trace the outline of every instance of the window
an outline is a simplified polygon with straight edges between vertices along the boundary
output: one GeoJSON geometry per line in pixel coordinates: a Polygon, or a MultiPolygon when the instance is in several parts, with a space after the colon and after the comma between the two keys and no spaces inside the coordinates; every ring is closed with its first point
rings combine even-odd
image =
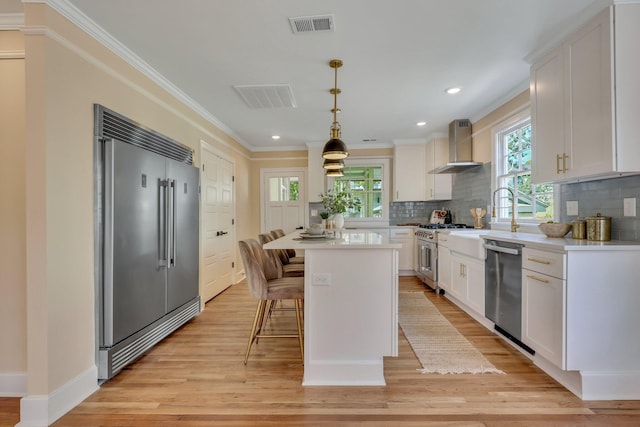
{"type": "Polygon", "coordinates": [[[361,221],[377,221],[388,220],[388,192],[389,181],[388,177],[389,165],[389,159],[345,159],[344,177],[329,178],[327,189],[331,188],[335,191],[347,191],[360,200],[361,208],[359,212],[351,210],[345,213],[345,218],[361,221]]]}
{"type": "Polygon", "coordinates": [[[297,176],[281,176],[279,177],[273,177],[269,178],[269,201],[299,201],[299,180],[297,176]]]}
{"type": "MultiPolygon", "coordinates": [[[[529,114],[516,117],[512,120],[499,126],[497,132],[493,131],[496,136],[495,189],[507,188],[516,194],[516,207],[515,218],[520,222],[528,222],[535,223],[554,219],[553,206],[554,197],[553,190],[553,184],[548,183],[540,184],[532,184],[531,179],[531,126],[529,114]]],[[[497,212],[497,221],[511,221],[513,203],[510,191],[500,189],[493,195],[497,212]]]]}

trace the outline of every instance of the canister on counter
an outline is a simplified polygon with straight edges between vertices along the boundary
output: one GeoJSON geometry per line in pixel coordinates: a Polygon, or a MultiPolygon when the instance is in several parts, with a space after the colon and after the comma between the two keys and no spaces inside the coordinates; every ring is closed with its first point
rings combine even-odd
{"type": "Polygon", "coordinates": [[[586,220],[582,218],[578,218],[572,222],[572,238],[575,239],[586,239],[586,220]]]}
{"type": "Polygon", "coordinates": [[[587,233],[587,240],[594,241],[609,241],[611,238],[611,217],[603,216],[598,212],[595,217],[586,217],[587,233]]]}

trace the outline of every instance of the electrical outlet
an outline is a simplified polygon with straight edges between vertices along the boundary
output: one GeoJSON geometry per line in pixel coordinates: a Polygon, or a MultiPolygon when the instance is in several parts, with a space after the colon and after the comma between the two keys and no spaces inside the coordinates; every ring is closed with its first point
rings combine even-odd
{"type": "Polygon", "coordinates": [[[331,284],[331,274],[329,273],[313,273],[312,276],[312,285],[319,286],[327,286],[331,284]]]}
{"type": "Polygon", "coordinates": [[[577,216],[579,207],[578,205],[578,201],[567,201],[566,203],[566,207],[567,215],[570,216],[577,216]]]}
{"type": "Polygon", "coordinates": [[[312,217],[318,216],[318,210],[316,209],[312,209],[311,212],[311,216],[314,216],[312,217]]]}
{"type": "Polygon", "coordinates": [[[624,198],[623,201],[623,215],[626,216],[635,217],[636,215],[636,198],[624,198]]]}

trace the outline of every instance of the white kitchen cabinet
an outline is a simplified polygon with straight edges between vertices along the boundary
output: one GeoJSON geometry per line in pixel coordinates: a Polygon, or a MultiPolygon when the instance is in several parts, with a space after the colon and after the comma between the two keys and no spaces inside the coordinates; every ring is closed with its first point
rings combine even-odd
{"type": "Polygon", "coordinates": [[[421,201],[425,200],[426,194],[426,182],[425,177],[426,163],[426,147],[424,142],[418,143],[395,143],[394,147],[393,168],[393,201],[421,201]]]}
{"type": "Polygon", "coordinates": [[[484,263],[485,262],[452,252],[451,255],[451,285],[450,294],[454,296],[479,314],[484,316],[485,301],[484,300],[484,263]]]}
{"type": "Polygon", "coordinates": [[[438,255],[438,287],[445,290],[447,292],[451,291],[452,274],[451,253],[448,247],[439,244],[437,249],[438,255]]]}
{"type": "Polygon", "coordinates": [[[467,277],[467,287],[466,302],[469,307],[477,313],[484,317],[485,313],[485,269],[484,260],[468,259],[465,265],[465,273],[467,277]]]}
{"type": "Polygon", "coordinates": [[[437,138],[426,142],[395,142],[394,147],[393,190],[393,201],[417,201],[452,200],[452,174],[429,174],[430,171],[448,161],[448,138],[437,138]]]}
{"type": "Polygon", "coordinates": [[[438,286],[443,289],[458,302],[463,304],[462,308],[469,313],[484,316],[485,308],[484,261],[481,257],[482,240],[476,235],[462,233],[459,235],[453,234],[439,233],[438,240],[438,286]]]}
{"type": "Polygon", "coordinates": [[[636,142],[640,129],[640,122],[634,117],[640,108],[640,85],[636,76],[640,73],[640,61],[635,43],[640,37],[640,4],[619,4],[606,9],[566,39],[563,44],[532,65],[531,76],[532,164],[532,179],[535,183],[568,181],[640,172],[640,148],[636,142]],[[612,20],[615,13],[615,26],[612,20]]]}
{"type": "Polygon", "coordinates": [[[535,350],[537,354],[543,357],[561,369],[566,369],[565,356],[565,324],[564,309],[566,298],[566,270],[565,266],[566,258],[565,254],[543,251],[525,247],[522,254],[523,258],[522,283],[522,342],[535,350]]]}
{"type": "Polygon", "coordinates": [[[402,244],[402,247],[399,251],[399,255],[398,268],[401,275],[412,275],[415,269],[414,262],[415,254],[414,228],[390,228],[390,242],[402,244]]]}
{"type": "Polygon", "coordinates": [[[449,151],[448,144],[448,138],[437,138],[431,140],[426,143],[426,196],[425,200],[429,201],[434,200],[452,200],[452,174],[432,174],[428,172],[448,162],[449,151]]]}

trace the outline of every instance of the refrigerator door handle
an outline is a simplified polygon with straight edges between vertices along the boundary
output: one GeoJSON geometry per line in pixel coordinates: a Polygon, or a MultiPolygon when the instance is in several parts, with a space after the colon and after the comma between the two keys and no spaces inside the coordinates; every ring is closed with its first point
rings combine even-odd
{"type": "Polygon", "coordinates": [[[170,181],[171,201],[171,220],[169,225],[171,232],[171,242],[170,247],[171,251],[169,261],[169,267],[175,267],[176,263],[176,256],[177,252],[176,241],[176,213],[177,205],[176,201],[177,193],[177,184],[175,179],[170,181]]]}
{"type": "Polygon", "coordinates": [[[159,180],[159,221],[158,225],[159,231],[159,255],[158,266],[165,267],[168,265],[167,236],[167,222],[166,218],[167,212],[167,180],[159,180]]]}
{"type": "Polygon", "coordinates": [[[168,179],[165,182],[165,205],[164,203],[165,215],[164,227],[165,233],[165,243],[166,265],[167,269],[172,268],[172,261],[171,254],[172,250],[173,232],[172,228],[173,222],[173,201],[172,180],[168,179]]]}

